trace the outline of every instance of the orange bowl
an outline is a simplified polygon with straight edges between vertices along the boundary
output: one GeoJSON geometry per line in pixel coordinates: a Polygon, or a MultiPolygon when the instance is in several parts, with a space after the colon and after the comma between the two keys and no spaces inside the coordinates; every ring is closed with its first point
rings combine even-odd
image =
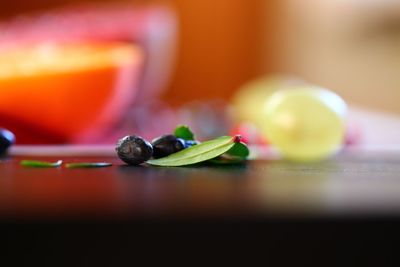
{"type": "Polygon", "coordinates": [[[20,143],[30,143],[33,139],[38,143],[39,138],[29,138],[32,135],[42,136],[42,141],[46,143],[65,142],[80,142],[98,136],[119,119],[132,100],[136,90],[136,84],[143,60],[142,52],[138,47],[130,43],[110,42],[106,43],[61,44],[42,44],[31,47],[15,47],[0,50],[0,126],[7,128],[15,132],[20,143]]]}

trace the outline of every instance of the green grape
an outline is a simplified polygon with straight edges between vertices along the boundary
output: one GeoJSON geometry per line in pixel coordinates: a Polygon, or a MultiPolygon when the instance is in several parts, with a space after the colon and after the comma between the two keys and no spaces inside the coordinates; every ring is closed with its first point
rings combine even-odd
{"type": "Polygon", "coordinates": [[[303,85],[289,89],[283,89],[272,94],[268,99],[263,107],[262,114],[265,120],[262,129],[271,144],[275,146],[287,158],[298,161],[310,161],[323,159],[340,149],[343,141],[345,129],[345,122],[344,120],[347,108],[346,103],[337,95],[330,91],[316,87],[303,85]]]}
{"type": "Polygon", "coordinates": [[[238,122],[242,122],[251,123],[258,127],[264,124],[264,117],[260,115],[260,109],[264,104],[267,99],[276,91],[280,89],[299,84],[303,84],[303,82],[297,79],[288,76],[278,75],[273,76],[269,76],[263,77],[245,84],[235,93],[232,103],[234,108],[235,114],[235,120],[238,122]]]}

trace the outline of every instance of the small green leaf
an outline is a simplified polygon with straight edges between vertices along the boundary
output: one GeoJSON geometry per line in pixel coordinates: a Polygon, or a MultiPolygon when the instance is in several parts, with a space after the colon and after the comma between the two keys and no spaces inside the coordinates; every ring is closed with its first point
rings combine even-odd
{"type": "Polygon", "coordinates": [[[65,165],[67,169],[68,168],[95,168],[108,167],[112,166],[112,163],[104,162],[83,162],[79,163],[68,163],[65,165]]]}
{"type": "Polygon", "coordinates": [[[235,145],[228,151],[224,154],[230,157],[240,158],[245,159],[249,156],[250,152],[246,144],[242,142],[238,142],[240,143],[235,143],[235,145]]]}
{"type": "Polygon", "coordinates": [[[175,129],[174,134],[177,138],[181,138],[185,140],[195,140],[195,137],[193,133],[187,125],[178,125],[175,129]]]}
{"type": "Polygon", "coordinates": [[[148,164],[159,166],[181,166],[194,164],[209,160],[219,156],[223,154],[232,148],[235,144],[237,137],[225,136],[213,140],[207,141],[180,151],[163,158],[151,160],[147,161],[148,164]]]}
{"type": "Polygon", "coordinates": [[[247,145],[241,142],[237,142],[239,143],[235,143],[233,147],[225,153],[221,155],[220,156],[210,160],[209,162],[216,164],[234,164],[239,163],[245,160],[246,160],[250,153],[248,148],[247,145]]]}
{"type": "Polygon", "coordinates": [[[20,165],[26,167],[43,168],[49,168],[60,167],[62,164],[62,160],[59,160],[55,162],[51,162],[32,160],[22,160],[21,162],[20,160],[20,165]]]}

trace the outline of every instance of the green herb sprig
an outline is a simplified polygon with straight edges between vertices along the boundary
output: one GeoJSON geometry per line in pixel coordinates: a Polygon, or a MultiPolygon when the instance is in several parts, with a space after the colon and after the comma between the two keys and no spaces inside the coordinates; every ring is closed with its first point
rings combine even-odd
{"type": "MultiPolygon", "coordinates": [[[[52,168],[61,167],[63,162],[62,160],[59,160],[55,162],[51,162],[34,160],[20,160],[20,165],[24,167],[41,168],[52,168]]],[[[107,167],[112,166],[112,163],[104,162],[78,162],[74,163],[67,163],[63,166],[70,169],[75,168],[96,168],[107,167]]]]}
{"type": "Polygon", "coordinates": [[[65,167],[70,169],[83,168],[97,168],[108,167],[112,166],[112,163],[104,162],[78,162],[76,163],[69,163],[65,164],[65,167]]]}
{"type": "Polygon", "coordinates": [[[34,160],[21,160],[20,163],[20,165],[24,167],[41,168],[54,168],[59,167],[62,165],[63,161],[61,160],[59,160],[55,162],[51,162],[34,160]]]}

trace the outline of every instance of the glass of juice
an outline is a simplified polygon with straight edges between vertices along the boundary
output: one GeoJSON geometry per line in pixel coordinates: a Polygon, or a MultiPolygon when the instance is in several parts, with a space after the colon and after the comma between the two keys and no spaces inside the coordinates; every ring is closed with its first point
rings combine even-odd
{"type": "Polygon", "coordinates": [[[85,42],[69,44],[40,43],[28,46],[14,46],[0,49],[0,120],[1,126],[15,132],[20,143],[64,143],[69,142],[76,143],[89,138],[94,138],[117,120],[127,107],[134,96],[143,58],[142,50],[133,44],[120,42],[94,43],[85,42]]]}

